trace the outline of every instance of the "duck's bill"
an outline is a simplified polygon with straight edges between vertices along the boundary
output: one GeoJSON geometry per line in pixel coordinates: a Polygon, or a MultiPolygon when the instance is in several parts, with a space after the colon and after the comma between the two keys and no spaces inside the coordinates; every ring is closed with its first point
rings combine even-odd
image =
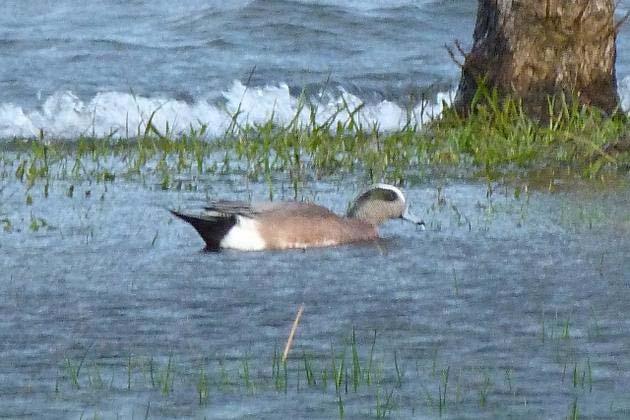
{"type": "Polygon", "coordinates": [[[401,218],[405,220],[413,223],[417,225],[423,230],[425,229],[425,224],[423,220],[409,212],[409,210],[405,208],[405,211],[401,217],[401,218]]]}

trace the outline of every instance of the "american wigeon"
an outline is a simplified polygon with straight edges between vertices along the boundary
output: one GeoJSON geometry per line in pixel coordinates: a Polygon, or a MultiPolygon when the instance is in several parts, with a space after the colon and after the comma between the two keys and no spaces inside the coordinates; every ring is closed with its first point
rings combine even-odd
{"type": "Polygon", "coordinates": [[[424,226],[424,222],[410,214],[404,195],[398,188],[385,184],[376,184],[360,195],[354,200],[345,217],[340,216],[321,206],[312,203],[294,202],[274,202],[251,204],[234,201],[219,201],[210,203],[201,215],[190,215],[171,210],[173,214],[191,224],[203,238],[209,251],[218,251],[222,248],[227,248],[248,251],[332,246],[349,243],[378,239],[378,226],[387,220],[399,218],[424,226]]]}

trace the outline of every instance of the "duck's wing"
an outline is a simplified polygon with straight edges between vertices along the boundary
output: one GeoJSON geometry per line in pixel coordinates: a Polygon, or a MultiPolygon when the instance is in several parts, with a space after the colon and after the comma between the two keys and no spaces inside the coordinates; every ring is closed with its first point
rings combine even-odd
{"type": "Polygon", "coordinates": [[[205,214],[209,216],[220,217],[228,217],[234,215],[240,215],[250,217],[260,212],[250,203],[239,201],[218,200],[220,201],[210,201],[204,208],[205,214]]]}
{"type": "Polygon", "coordinates": [[[249,203],[237,201],[216,201],[208,203],[204,209],[207,215],[220,216],[238,215],[248,217],[268,216],[273,215],[277,216],[281,215],[288,216],[319,216],[330,215],[332,212],[324,207],[312,203],[288,201],[268,202],[249,203]]]}
{"type": "Polygon", "coordinates": [[[335,215],[330,210],[322,206],[313,203],[303,202],[276,202],[272,203],[261,203],[254,205],[255,213],[261,217],[273,215],[275,217],[321,217],[335,215]]]}

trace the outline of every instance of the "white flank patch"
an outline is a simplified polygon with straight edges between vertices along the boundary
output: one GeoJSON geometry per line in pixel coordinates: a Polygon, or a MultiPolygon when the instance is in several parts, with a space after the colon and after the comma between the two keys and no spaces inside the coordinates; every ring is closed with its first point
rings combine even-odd
{"type": "Polygon", "coordinates": [[[237,223],[220,242],[220,246],[224,248],[228,248],[246,251],[257,251],[265,249],[266,244],[261,236],[258,228],[259,223],[253,219],[241,216],[237,216],[237,223]]]}

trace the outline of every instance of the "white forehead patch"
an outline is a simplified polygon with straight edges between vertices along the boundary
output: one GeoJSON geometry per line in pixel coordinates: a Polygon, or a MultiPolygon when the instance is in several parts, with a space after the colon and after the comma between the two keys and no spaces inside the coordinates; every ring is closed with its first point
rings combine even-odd
{"type": "Polygon", "coordinates": [[[373,189],[378,188],[393,191],[404,204],[406,201],[404,196],[401,190],[394,186],[387,184],[381,183],[377,183],[370,188],[373,189]]]}

